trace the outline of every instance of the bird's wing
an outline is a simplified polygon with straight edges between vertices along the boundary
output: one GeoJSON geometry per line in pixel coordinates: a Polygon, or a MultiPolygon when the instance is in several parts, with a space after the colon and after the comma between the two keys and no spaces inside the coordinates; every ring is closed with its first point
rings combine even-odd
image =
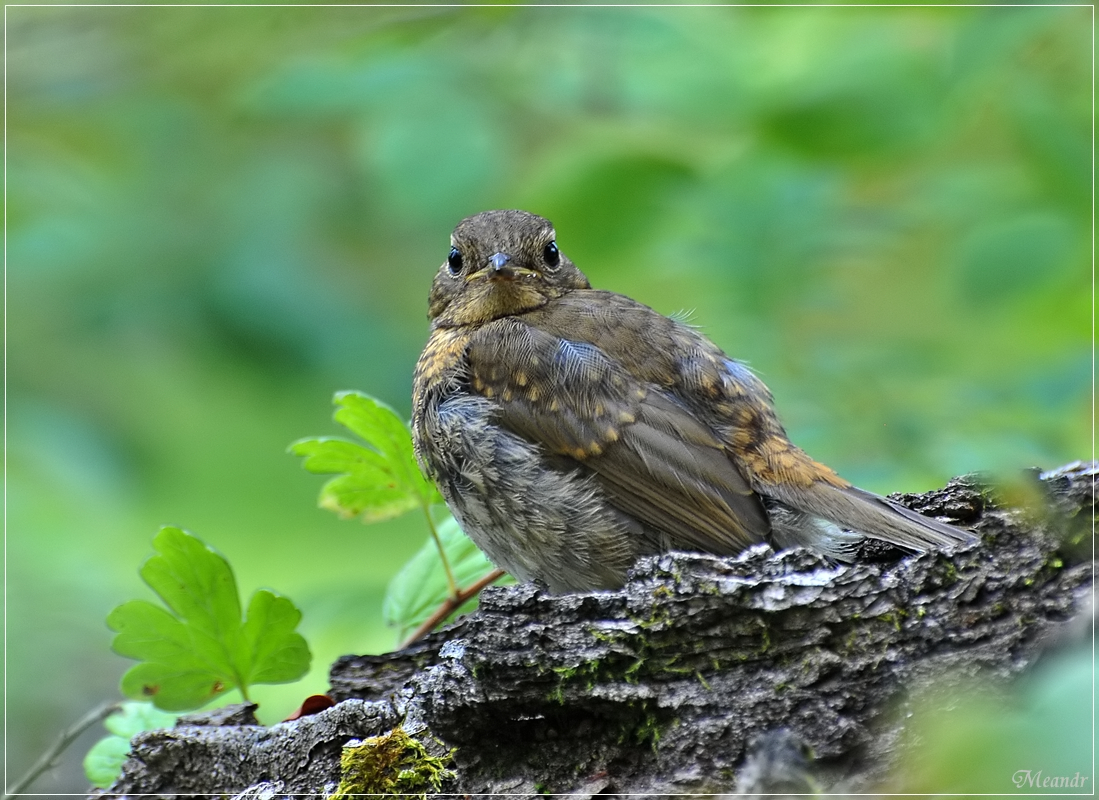
{"type": "MultiPolygon", "coordinates": [[[[585,378],[545,376],[549,385],[558,385],[573,405],[590,397],[613,398],[639,421],[622,432],[624,448],[609,448],[596,457],[579,452],[577,458],[596,470],[603,487],[619,506],[641,519],[674,532],[678,543],[713,551],[713,528],[743,544],[759,540],[771,530],[758,496],[781,501],[793,509],[913,550],[957,546],[977,538],[968,532],[918,514],[889,500],[857,488],[792,444],[773,409],[770,390],[743,365],[731,359],[695,331],[624,296],[598,290],[577,290],[525,315],[549,341],[522,346],[552,350],[561,341],[571,342],[586,357],[570,362],[593,372],[585,378]],[[676,398],[694,399],[696,414],[688,413],[676,398]],[[636,401],[614,381],[623,381],[630,391],[641,391],[636,401]],[[599,342],[600,349],[576,342],[599,342]]],[[[582,422],[563,426],[569,447],[580,448],[588,441],[601,446],[599,425],[585,427],[591,413],[582,422]]],[[[508,412],[515,430],[527,424],[530,438],[545,437],[561,445],[563,430],[546,432],[547,422],[523,420],[524,411],[508,412]]],[[[820,549],[819,528],[807,525],[801,545],[820,549]]]]}
{"type": "Polygon", "coordinates": [[[585,465],[614,506],[668,537],[665,545],[729,555],[764,539],[771,528],[763,505],[729,457],[722,439],[675,400],[655,386],[640,381],[590,343],[569,340],[532,327],[514,319],[500,319],[482,328],[472,339],[468,351],[471,388],[497,404],[496,422],[544,448],[549,458],[565,466],[585,465]]]}

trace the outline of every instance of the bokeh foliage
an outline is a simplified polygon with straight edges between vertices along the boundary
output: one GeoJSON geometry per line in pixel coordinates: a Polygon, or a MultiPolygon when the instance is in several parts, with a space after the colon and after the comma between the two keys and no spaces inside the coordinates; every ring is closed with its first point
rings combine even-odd
{"type": "MultiPolygon", "coordinates": [[[[318,482],[284,448],[298,437],[332,431],[328,399],[336,389],[364,389],[407,415],[412,367],[425,335],[425,298],[452,226],[463,216],[490,207],[524,207],[555,220],[561,246],[598,286],[625,292],[667,313],[693,308],[692,321],[771,384],[794,440],[856,482],[879,491],[924,489],[966,470],[1050,466],[1090,454],[1091,17],[1088,8],[254,8],[12,7],[7,14],[8,721],[10,767],[18,774],[60,726],[115,689],[126,664],[108,651],[107,610],[141,591],[136,569],[160,524],[184,525],[228,556],[245,593],[269,584],[295,599],[316,658],[307,685],[256,691],[268,722],[285,716],[302,696],[325,688],[324,667],[338,652],[384,650],[394,641],[379,619],[387,579],[421,545],[424,531],[412,517],[366,529],[315,508],[318,482]]],[[[39,790],[82,790],[78,752],[67,769],[39,790]]]]}

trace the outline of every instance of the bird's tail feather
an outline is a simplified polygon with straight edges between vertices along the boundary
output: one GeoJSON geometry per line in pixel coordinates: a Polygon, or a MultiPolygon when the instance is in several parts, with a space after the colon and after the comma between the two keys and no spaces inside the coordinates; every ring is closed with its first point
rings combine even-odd
{"type": "MultiPolygon", "coordinates": [[[[974,542],[979,538],[971,532],[917,513],[891,500],[853,486],[839,487],[817,483],[807,489],[796,487],[768,487],[769,495],[796,510],[828,521],[845,529],[857,532],[905,548],[922,552],[932,549],[951,549],[974,542]]],[[[822,538],[822,529],[798,525],[798,532],[785,538],[798,540],[789,543],[801,544],[828,553],[828,541],[836,536],[822,538]]]]}

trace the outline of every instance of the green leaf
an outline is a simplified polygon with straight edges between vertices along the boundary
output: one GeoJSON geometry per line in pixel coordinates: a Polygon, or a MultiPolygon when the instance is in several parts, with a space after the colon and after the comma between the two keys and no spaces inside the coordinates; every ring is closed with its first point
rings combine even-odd
{"type": "Polygon", "coordinates": [[[118,654],[141,661],[122,677],[121,690],[128,697],[151,700],[158,708],[177,711],[197,708],[226,691],[237,687],[245,697],[251,684],[289,682],[301,677],[308,669],[311,657],[304,639],[294,631],[302,616],[289,600],[264,589],[256,592],[249,603],[247,621],[242,621],[238,589],[231,569],[225,559],[192,535],[175,527],[164,527],[153,540],[156,554],[141,569],[142,578],[160,596],[169,610],[147,601],[133,600],[116,607],[106,619],[110,628],[118,633],[111,646],[118,654]]]}
{"type": "MultiPolygon", "coordinates": [[[[444,568],[434,541],[429,537],[417,552],[390,581],[383,605],[383,618],[388,625],[397,627],[401,638],[425,621],[449,596],[448,585],[444,568]]],[[[463,532],[453,517],[447,515],[436,527],[442,546],[459,586],[468,586],[495,568],[483,553],[463,532]]]]}
{"type": "Polygon", "coordinates": [[[303,465],[308,471],[319,474],[336,474],[321,490],[319,505],[345,517],[359,517],[366,523],[392,518],[418,507],[425,507],[442,502],[434,485],[421,474],[414,455],[409,427],[390,407],[363,393],[349,391],[336,393],[334,403],[338,406],[334,419],[362,439],[364,444],[333,437],[307,438],[293,443],[289,451],[305,458],[303,465]]]}
{"type": "Polygon", "coordinates": [[[97,741],[85,756],[83,763],[86,776],[93,786],[100,788],[108,788],[119,776],[123,765],[130,751],[130,740],[117,736],[107,736],[97,741]]]}
{"type": "Polygon", "coordinates": [[[130,739],[140,732],[173,726],[178,715],[156,709],[148,702],[127,702],[122,704],[121,710],[112,714],[103,722],[110,734],[97,742],[86,755],[83,762],[86,776],[93,785],[100,788],[107,788],[120,776],[122,766],[130,751],[130,739]]]}
{"type": "Polygon", "coordinates": [[[293,632],[303,616],[289,599],[265,590],[255,592],[250,602],[239,648],[241,660],[249,665],[252,683],[283,683],[295,680],[303,675],[302,663],[308,667],[310,655],[306,642],[300,635],[293,632]]]}

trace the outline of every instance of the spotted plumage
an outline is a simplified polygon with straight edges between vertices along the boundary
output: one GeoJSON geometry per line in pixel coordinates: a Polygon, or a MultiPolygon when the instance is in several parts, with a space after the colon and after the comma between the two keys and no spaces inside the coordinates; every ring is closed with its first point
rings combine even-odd
{"type": "Polygon", "coordinates": [[[755,543],[769,541],[779,547],[805,545],[838,559],[850,558],[851,546],[865,534],[915,551],[970,542],[974,535],[854,487],[791,443],[775,413],[771,393],[756,376],[691,327],[616,293],[592,289],[585,276],[557,248],[552,224],[523,211],[490,211],[462,220],[453,233],[450,253],[434,279],[429,301],[431,333],[415,374],[413,424],[417,456],[425,471],[434,479],[463,528],[494,562],[520,579],[536,579],[556,592],[618,587],[638,556],[677,548],[732,555],[755,543]]]}

